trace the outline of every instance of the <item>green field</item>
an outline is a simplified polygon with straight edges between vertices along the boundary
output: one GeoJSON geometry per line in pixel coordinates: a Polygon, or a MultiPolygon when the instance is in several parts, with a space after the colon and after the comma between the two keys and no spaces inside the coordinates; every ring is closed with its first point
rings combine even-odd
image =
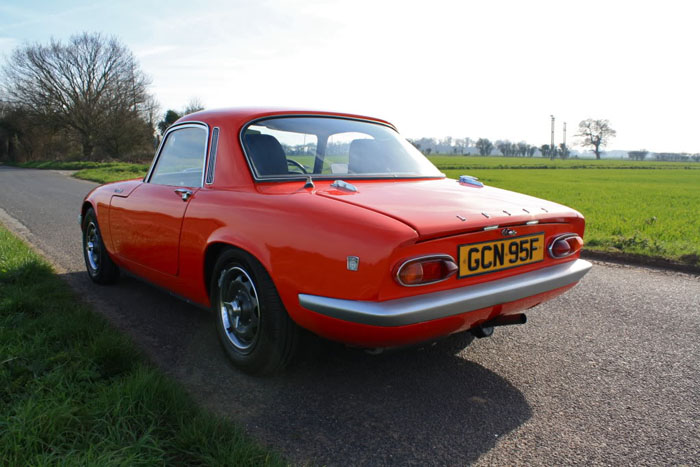
{"type": "MultiPolygon", "coordinates": [[[[464,174],[478,176],[485,184],[528,194],[561,203],[580,211],[587,218],[586,243],[588,249],[632,253],[669,258],[692,264],[700,264],[700,169],[700,164],[667,163],[661,162],[595,161],[587,168],[567,168],[545,169],[536,167],[499,169],[497,160],[511,168],[527,158],[470,158],[439,156],[431,159],[452,179],[464,174]],[[464,162],[463,168],[456,168],[458,158],[464,162]],[[645,167],[641,170],[635,170],[621,166],[645,167]],[[692,169],[679,168],[687,165],[692,169]]],[[[553,161],[539,159],[529,159],[544,165],[553,161]]],[[[570,161],[556,161],[558,163],[574,163],[570,161]]]]}
{"type": "Polygon", "coordinates": [[[198,407],[180,386],[170,380],[148,363],[132,343],[74,297],[67,284],[54,275],[49,265],[5,229],[0,226],[0,465],[286,465],[281,458],[253,442],[238,428],[198,407]]]}

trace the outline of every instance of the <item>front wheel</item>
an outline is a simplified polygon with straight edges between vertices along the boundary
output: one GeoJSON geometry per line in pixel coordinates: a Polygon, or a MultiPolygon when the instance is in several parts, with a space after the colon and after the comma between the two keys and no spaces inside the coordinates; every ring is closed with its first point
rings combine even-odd
{"type": "Polygon", "coordinates": [[[112,261],[104,245],[96,216],[94,210],[90,207],[85,214],[82,229],[83,232],[82,239],[84,258],[88,274],[93,282],[104,285],[113,283],[117,281],[119,276],[119,268],[112,261]]]}
{"type": "Polygon", "coordinates": [[[211,287],[211,303],[216,316],[217,330],[221,344],[235,365],[246,372],[256,374],[270,374],[282,370],[292,358],[297,346],[299,330],[287,313],[267,272],[252,256],[240,250],[231,248],[225,251],[219,258],[214,268],[211,287]]]}

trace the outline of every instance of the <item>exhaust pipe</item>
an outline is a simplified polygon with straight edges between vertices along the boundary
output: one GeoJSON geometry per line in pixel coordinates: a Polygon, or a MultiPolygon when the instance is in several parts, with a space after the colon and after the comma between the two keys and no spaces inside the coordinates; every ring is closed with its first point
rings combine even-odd
{"type": "Polygon", "coordinates": [[[524,324],[527,322],[527,318],[525,314],[521,313],[518,314],[499,316],[492,320],[488,321],[473,329],[471,331],[474,336],[478,338],[483,338],[491,336],[493,333],[494,327],[501,326],[524,324]]]}

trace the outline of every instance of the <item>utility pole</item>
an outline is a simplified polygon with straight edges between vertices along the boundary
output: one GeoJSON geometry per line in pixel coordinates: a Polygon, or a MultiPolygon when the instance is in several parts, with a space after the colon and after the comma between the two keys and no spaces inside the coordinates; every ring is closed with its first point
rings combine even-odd
{"type": "Polygon", "coordinates": [[[564,122],[563,125],[563,143],[565,147],[566,145],[566,122],[564,122]]]}
{"type": "Polygon", "coordinates": [[[553,150],[554,148],[554,141],[555,121],[555,117],[552,115],[550,115],[551,119],[551,143],[550,150],[553,150]]]}

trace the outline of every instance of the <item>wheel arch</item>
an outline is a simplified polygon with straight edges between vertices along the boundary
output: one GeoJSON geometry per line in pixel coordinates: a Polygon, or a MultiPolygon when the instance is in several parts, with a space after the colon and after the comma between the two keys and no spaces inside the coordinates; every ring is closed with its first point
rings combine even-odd
{"type": "Polygon", "coordinates": [[[205,250],[203,265],[204,270],[203,272],[204,286],[207,296],[211,301],[211,284],[213,269],[218,259],[223,252],[229,248],[238,250],[252,257],[263,268],[274,284],[274,280],[271,275],[269,267],[260,258],[260,256],[249,250],[234,242],[222,240],[215,240],[208,244],[205,250]]]}
{"type": "Polygon", "coordinates": [[[97,211],[95,207],[90,201],[87,200],[83,201],[81,208],[80,217],[81,230],[83,227],[83,225],[86,214],[89,209],[93,209],[93,210],[96,214],[94,215],[97,215],[97,211]]]}

